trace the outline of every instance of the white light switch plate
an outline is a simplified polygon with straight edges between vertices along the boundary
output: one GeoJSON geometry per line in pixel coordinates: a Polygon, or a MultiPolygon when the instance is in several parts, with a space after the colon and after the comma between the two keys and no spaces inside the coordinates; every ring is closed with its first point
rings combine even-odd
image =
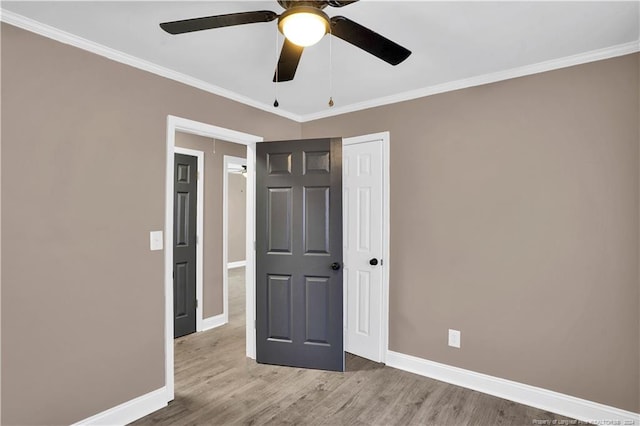
{"type": "Polygon", "coordinates": [[[459,348],[460,348],[461,340],[461,335],[460,331],[451,329],[449,329],[448,341],[448,345],[452,347],[459,348]]]}
{"type": "Polygon", "coordinates": [[[163,231],[151,231],[150,234],[150,250],[154,251],[155,250],[162,250],[163,248],[163,231]]]}

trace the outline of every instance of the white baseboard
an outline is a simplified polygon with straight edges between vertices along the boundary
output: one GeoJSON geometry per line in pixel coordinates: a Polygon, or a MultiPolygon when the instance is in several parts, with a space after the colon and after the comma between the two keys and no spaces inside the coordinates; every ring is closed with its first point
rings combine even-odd
{"type": "Polygon", "coordinates": [[[241,260],[243,261],[239,261],[229,262],[227,266],[228,269],[232,269],[236,268],[245,267],[246,265],[246,260],[241,260]]]}
{"type": "Polygon", "coordinates": [[[220,314],[215,316],[203,319],[202,327],[202,331],[206,331],[223,325],[227,323],[229,318],[224,314],[220,314]]]}
{"type": "Polygon", "coordinates": [[[528,385],[479,373],[387,350],[386,365],[406,371],[488,394],[583,421],[599,424],[640,425],[640,414],[627,411],[549,390],[528,385]]]}
{"type": "Polygon", "coordinates": [[[73,424],[72,426],[89,425],[94,426],[105,425],[103,426],[125,425],[130,423],[145,416],[166,406],[169,401],[166,386],[116,406],[90,417],[73,424]]]}

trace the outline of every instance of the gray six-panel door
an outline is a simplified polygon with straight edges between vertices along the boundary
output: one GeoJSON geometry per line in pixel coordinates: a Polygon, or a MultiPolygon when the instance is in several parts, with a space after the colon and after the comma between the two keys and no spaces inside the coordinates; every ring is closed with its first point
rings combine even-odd
{"type": "Polygon", "coordinates": [[[256,186],[256,352],[257,362],[309,368],[344,371],[343,332],[342,217],[342,180],[341,165],[342,145],[340,138],[257,143],[256,186]]]}
{"type": "Polygon", "coordinates": [[[196,232],[197,178],[197,157],[179,154],[175,154],[174,171],[174,241],[173,254],[174,268],[173,272],[174,280],[174,338],[195,332],[196,328],[196,232]]]}

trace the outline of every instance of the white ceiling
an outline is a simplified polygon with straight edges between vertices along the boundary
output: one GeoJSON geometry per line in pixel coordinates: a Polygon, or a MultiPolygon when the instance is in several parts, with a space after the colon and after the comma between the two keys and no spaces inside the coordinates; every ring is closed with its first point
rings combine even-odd
{"type": "Polygon", "coordinates": [[[277,59],[276,44],[277,22],[253,24],[172,36],[159,29],[159,22],[243,11],[272,10],[280,13],[283,9],[273,1],[134,1],[112,2],[84,1],[64,2],[2,1],[3,15],[17,14],[193,78],[249,99],[255,105],[303,120],[380,103],[412,93],[428,93],[430,89],[469,79],[480,81],[487,75],[577,55],[593,59],[614,52],[638,50],[640,3],[636,1],[618,2],[468,2],[384,1],[364,0],[340,9],[327,7],[329,16],[343,15],[376,31],[411,50],[413,54],[403,63],[394,67],[336,38],[332,41],[333,59],[333,97],[337,105],[329,111],[329,37],[305,50],[294,81],[278,84],[277,95],[280,105],[277,111],[272,107],[276,88],[271,81],[277,59]],[[604,53],[583,55],[599,49],[607,49],[604,53]]]}

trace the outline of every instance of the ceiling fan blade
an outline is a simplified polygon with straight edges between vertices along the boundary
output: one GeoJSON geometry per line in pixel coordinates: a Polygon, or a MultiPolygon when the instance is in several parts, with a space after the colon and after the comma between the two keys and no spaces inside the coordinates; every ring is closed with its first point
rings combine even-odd
{"type": "Polygon", "coordinates": [[[331,34],[348,42],[387,62],[392,65],[396,65],[404,61],[412,53],[409,50],[373,31],[347,18],[340,16],[335,16],[330,19],[331,25],[331,34]]]}
{"type": "Polygon", "coordinates": [[[280,15],[271,11],[255,11],[253,12],[246,12],[212,16],[161,23],[160,26],[163,30],[171,34],[179,34],[197,31],[238,25],[263,22],[269,22],[274,20],[280,15]]]}
{"type": "Polygon", "coordinates": [[[285,39],[278,62],[276,71],[274,75],[273,81],[281,82],[293,80],[304,48],[290,42],[289,40],[285,39]]]}
{"type": "Polygon", "coordinates": [[[328,2],[329,6],[338,8],[342,7],[347,6],[358,1],[359,0],[328,0],[328,2]]]}

